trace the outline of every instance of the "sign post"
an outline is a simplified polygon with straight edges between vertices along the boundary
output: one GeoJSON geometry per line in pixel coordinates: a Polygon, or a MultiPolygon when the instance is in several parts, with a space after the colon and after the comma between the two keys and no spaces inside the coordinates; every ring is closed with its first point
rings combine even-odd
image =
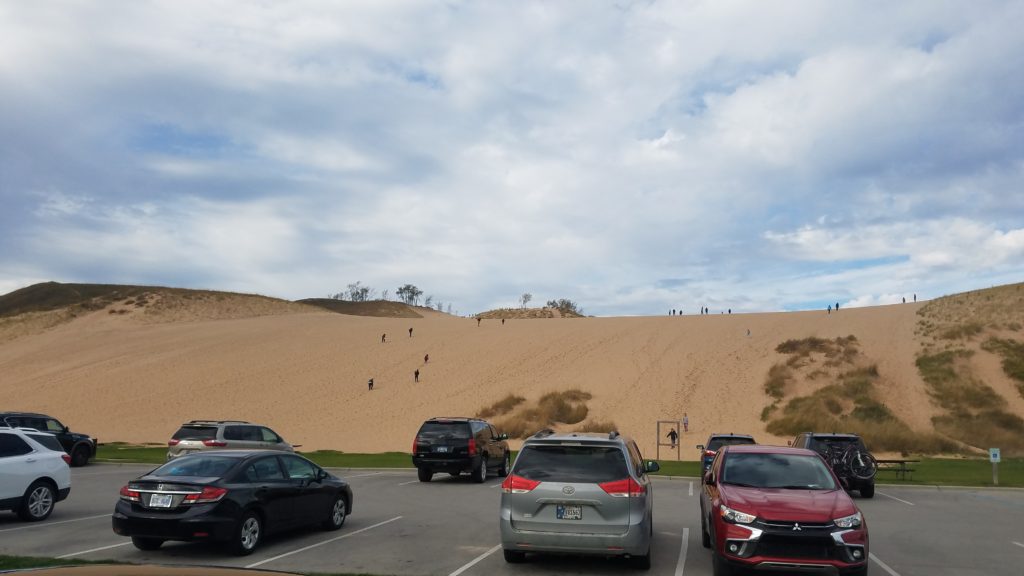
{"type": "Polygon", "coordinates": [[[993,484],[998,487],[998,465],[1001,460],[1000,448],[990,448],[989,451],[990,462],[992,463],[993,479],[993,484]]]}

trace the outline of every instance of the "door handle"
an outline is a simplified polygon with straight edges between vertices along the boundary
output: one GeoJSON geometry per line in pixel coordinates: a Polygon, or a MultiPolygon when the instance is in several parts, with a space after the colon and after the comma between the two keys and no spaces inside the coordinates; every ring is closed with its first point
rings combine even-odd
{"type": "Polygon", "coordinates": [[[32,463],[36,462],[36,459],[34,458],[29,458],[24,461],[27,463],[32,463]]]}

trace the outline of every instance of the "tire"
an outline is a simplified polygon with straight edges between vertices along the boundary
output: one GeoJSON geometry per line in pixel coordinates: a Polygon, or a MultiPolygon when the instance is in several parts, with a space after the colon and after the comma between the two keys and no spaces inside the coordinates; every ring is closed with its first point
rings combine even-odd
{"type": "Polygon", "coordinates": [[[325,530],[332,531],[340,529],[344,524],[347,517],[347,504],[343,496],[337,495],[333,501],[328,513],[328,518],[324,521],[322,525],[325,530]]]}
{"type": "Polygon", "coordinates": [[[86,446],[80,445],[72,449],[71,458],[71,466],[76,467],[81,467],[87,465],[89,458],[89,450],[86,446]]]}
{"type": "Polygon", "coordinates": [[[486,455],[482,455],[479,464],[473,469],[472,474],[472,479],[474,483],[482,483],[486,481],[487,476],[486,455]]]}
{"type": "Polygon", "coordinates": [[[727,564],[718,552],[713,552],[712,557],[713,576],[733,576],[734,573],[732,567],[727,564]]]}
{"type": "Polygon", "coordinates": [[[33,522],[45,520],[52,513],[56,500],[56,495],[53,485],[48,482],[41,480],[37,480],[30,485],[26,491],[22,499],[21,504],[17,512],[19,517],[25,521],[33,522]]]}
{"type": "Polygon", "coordinates": [[[132,543],[137,549],[145,551],[153,551],[159,549],[165,541],[163,539],[155,538],[150,538],[133,536],[131,539],[132,543]]]}
{"type": "Polygon", "coordinates": [[[498,475],[501,477],[506,477],[508,474],[511,467],[511,457],[510,452],[506,451],[502,464],[498,471],[498,475]]]}
{"type": "Polygon", "coordinates": [[[868,453],[857,450],[852,447],[844,456],[849,471],[852,476],[859,480],[869,480],[874,478],[877,468],[877,464],[873,456],[868,453]]]}
{"type": "Polygon", "coordinates": [[[456,471],[458,472],[451,472],[449,473],[450,477],[455,478],[459,478],[461,475],[461,471],[456,471]]]}
{"type": "Polygon", "coordinates": [[[261,517],[253,511],[247,511],[243,515],[236,527],[233,539],[230,544],[231,552],[236,555],[242,556],[251,554],[255,551],[259,544],[262,536],[263,523],[261,517]]]}
{"type": "Polygon", "coordinates": [[[868,572],[868,567],[865,565],[864,567],[850,571],[841,573],[844,576],[867,576],[868,572]]]}
{"type": "Polygon", "coordinates": [[[875,487],[874,483],[873,483],[862,486],[859,490],[860,494],[863,498],[869,498],[867,499],[873,498],[875,491],[875,487]]]}
{"type": "Polygon", "coordinates": [[[433,473],[430,469],[424,468],[417,468],[418,478],[420,482],[430,482],[433,475],[433,473]]]}
{"type": "Polygon", "coordinates": [[[507,550],[503,550],[504,559],[508,563],[524,563],[526,560],[526,556],[524,552],[519,551],[507,550]]]}
{"type": "Polygon", "coordinates": [[[702,535],[701,533],[702,546],[705,548],[711,548],[711,540],[710,535],[707,529],[706,520],[705,516],[702,513],[701,523],[701,527],[702,535]]]}

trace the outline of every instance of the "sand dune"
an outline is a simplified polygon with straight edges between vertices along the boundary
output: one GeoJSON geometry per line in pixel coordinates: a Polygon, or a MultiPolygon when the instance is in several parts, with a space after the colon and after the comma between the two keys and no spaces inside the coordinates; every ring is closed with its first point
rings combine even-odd
{"type": "Polygon", "coordinates": [[[40,333],[0,343],[0,391],[4,408],[46,412],[104,441],[165,442],[181,422],[198,418],[243,419],[267,424],[304,449],[336,449],[348,452],[406,451],[422,419],[435,415],[470,415],[511,392],[534,400],[546,392],[574,387],[591,393],[591,417],[614,421],[621,430],[634,436],[647,456],[656,454],[656,420],[690,417],[690,433],[682,440],[684,459],[697,456],[692,447],[713,431],[750,432],[764,442],[789,440],[766,434],[759,414],[770,401],[762,388],[768,369],[782,358],[774,348],[788,338],[856,336],[867,356],[878,362],[889,407],[912,427],[926,430],[935,411],[914,365],[914,328],[918,303],[840,311],[665,317],[508,320],[477,321],[440,314],[408,319],[349,316],[298,308],[292,313],[234,319],[188,319],[177,309],[172,321],[162,323],[99,311],[40,333]],[[377,388],[369,393],[365,382],[373,377],[377,388]],[[412,382],[415,368],[421,370],[420,383],[412,382]]]}

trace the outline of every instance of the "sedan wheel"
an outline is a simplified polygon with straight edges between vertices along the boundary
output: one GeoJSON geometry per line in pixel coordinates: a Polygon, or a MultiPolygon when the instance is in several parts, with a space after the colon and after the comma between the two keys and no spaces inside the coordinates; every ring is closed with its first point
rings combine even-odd
{"type": "Polygon", "coordinates": [[[336,530],[341,528],[344,523],[347,516],[347,508],[345,500],[342,496],[337,496],[333,503],[330,513],[330,517],[324,522],[324,528],[328,530],[336,530]]]}
{"type": "Polygon", "coordinates": [[[40,521],[46,519],[52,512],[55,502],[55,498],[53,488],[47,483],[42,481],[38,481],[29,486],[22,501],[22,505],[18,512],[20,519],[27,521],[40,521]]]}
{"type": "Polygon", "coordinates": [[[250,511],[243,516],[238,528],[235,538],[232,545],[232,551],[237,555],[247,555],[253,553],[260,542],[262,525],[258,515],[250,511]]]}

